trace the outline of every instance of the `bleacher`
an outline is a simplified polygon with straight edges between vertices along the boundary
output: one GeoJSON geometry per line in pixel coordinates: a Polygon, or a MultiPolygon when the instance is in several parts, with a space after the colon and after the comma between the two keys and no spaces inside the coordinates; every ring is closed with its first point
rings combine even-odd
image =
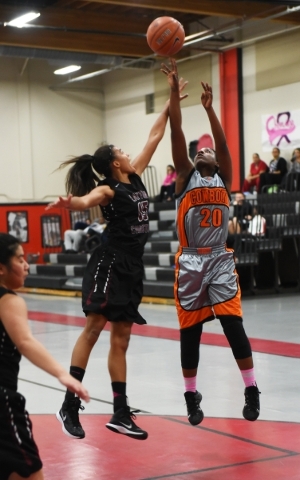
{"type": "MultiPolygon", "coordinates": [[[[299,254],[300,236],[300,191],[291,193],[281,193],[253,195],[248,200],[266,220],[266,230],[264,235],[253,235],[243,232],[234,236],[234,246],[236,261],[236,267],[240,277],[240,281],[243,295],[257,293],[273,293],[294,290],[299,290],[300,266],[299,254]]],[[[144,277],[144,297],[150,297],[173,298],[174,270],[175,257],[178,247],[178,242],[175,230],[175,202],[150,202],[150,230],[149,239],[145,246],[144,261],[145,270],[144,277]]],[[[71,254],[57,253],[45,253],[44,258],[45,264],[30,264],[30,272],[25,283],[25,287],[66,291],[80,291],[83,275],[90,253],[71,254]]],[[[232,216],[234,210],[230,207],[232,216]]]]}

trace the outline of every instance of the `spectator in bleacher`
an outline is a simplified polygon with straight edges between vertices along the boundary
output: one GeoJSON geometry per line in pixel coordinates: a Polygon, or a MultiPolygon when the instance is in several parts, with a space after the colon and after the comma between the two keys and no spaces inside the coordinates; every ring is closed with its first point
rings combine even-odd
{"type": "MultiPolygon", "coordinates": [[[[143,260],[144,246],[148,239],[149,225],[149,197],[140,177],[148,165],[158,145],[163,137],[169,116],[169,102],[167,102],[161,114],[157,117],[142,151],[133,161],[119,148],[113,145],[104,145],[97,149],[93,155],[85,155],[63,162],[63,166],[74,164],[68,172],[66,181],[68,198],[59,197],[56,202],[49,204],[48,208],[55,206],[82,211],[100,204],[104,218],[108,221],[106,245],[95,248],[85,270],[82,287],[82,308],[87,317],[86,326],[76,342],[72,355],[70,373],[79,380],[83,379],[91,352],[107,322],[110,322],[110,349],[108,359],[108,367],[111,379],[114,414],[106,426],[112,431],[140,440],[146,439],[148,434],[133,422],[135,416],[128,405],[126,393],[126,354],[129,344],[133,324],[146,324],[145,320],[140,314],[138,310],[143,294],[143,279],[144,271],[143,260]],[[104,179],[95,184],[95,172],[104,179]]],[[[85,438],[85,433],[79,420],[80,401],[68,389],[63,404],[57,416],[63,427],[64,433],[73,438],[85,438]]],[[[181,90],[186,86],[182,81],[181,90]]]]}
{"type": "Polygon", "coordinates": [[[173,165],[168,165],[167,168],[167,174],[163,182],[161,187],[159,200],[161,202],[165,200],[170,201],[174,199],[175,187],[176,177],[177,175],[175,169],[173,165]]]}
{"type": "Polygon", "coordinates": [[[248,225],[247,232],[254,236],[264,236],[266,232],[266,219],[258,212],[257,207],[253,207],[253,216],[250,220],[248,225]]]}
{"type": "Polygon", "coordinates": [[[278,147],[274,147],[272,151],[273,158],[270,162],[268,172],[261,173],[260,176],[259,183],[258,192],[261,193],[266,185],[270,185],[271,186],[275,185],[279,186],[287,173],[288,169],[287,167],[287,163],[286,159],[280,156],[280,150],[278,147]]]}
{"type": "Polygon", "coordinates": [[[202,83],[203,90],[200,101],[206,112],[212,131],[216,151],[210,148],[200,148],[192,163],[188,158],[186,141],[182,126],[179,82],[176,61],[170,58],[170,66],[162,64],[162,72],[167,76],[170,89],[170,123],[173,161],[177,172],[176,186],[177,232],[180,244],[180,249],[176,256],[176,280],[174,289],[180,332],[181,364],[184,383],[188,420],[193,425],[199,425],[204,417],[200,404],[203,396],[197,390],[197,375],[200,355],[199,348],[204,323],[211,320],[219,319],[231,348],[245,384],[245,404],[243,410],[243,417],[251,422],[259,417],[259,391],[256,384],[251,347],[243,326],[240,289],[232,252],[227,249],[225,244],[228,231],[229,208],[232,179],[232,162],[224,132],[212,105],[212,88],[206,83],[202,83]]]}
{"type": "Polygon", "coordinates": [[[249,227],[249,223],[252,218],[252,204],[245,199],[245,195],[241,192],[237,192],[235,195],[235,199],[233,203],[234,208],[233,211],[233,219],[229,220],[228,229],[229,234],[241,233],[243,231],[247,231],[248,227],[249,227]]]}
{"type": "Polygon", "coordinates": [[[102,217],[99,219],[95,219],[91,224],[89,219],[85,222],[76,222],[74,226],[74,230],[66,230],[64,233],[64,245],[65,253],[77,253],[83,250],[82,246],[83,240],[89,237],[94,233],[102,234],[106,227],[106,220],[102,217]]]}
{"type": "Polygon", "coordinates": [[[300,188],[300,148],[296,148],[293,152],[293,155],[291,161],[291,166],[290,170],[286,175],[283,180],[281,184],[282,189],[288,191],[299,190],[300,188]]]}
{"type": "Polygon", "coordinates": [[[299,173],[300,171],[300,148],[296,148],[293,153],[293,156],[291,161],[292,163],[291,167],[290,172],[295,172],[299,173]]]}
{"type": "Polygon", "coordinates": [[[90,219],[86,219],[85,221],[79,221],[75,222],[74,227],[74,229],[67,229],[64,233],[64,253],[78,253],[82,240],[84,236],[85,235],[84,230],[90,226],[90,219]]]}
{"type": "Polygon", "coordinates": [[[250,166],[250,171],[243,183],[242,192],[250,192],[255,188],[257,192],[259,187],[260,174],[267,171],[268,170],[268,166],[267,165],[264,161],[260,159],[260,157],[258,153],[254,153],[252,156],[253,161],[250,166]]]}

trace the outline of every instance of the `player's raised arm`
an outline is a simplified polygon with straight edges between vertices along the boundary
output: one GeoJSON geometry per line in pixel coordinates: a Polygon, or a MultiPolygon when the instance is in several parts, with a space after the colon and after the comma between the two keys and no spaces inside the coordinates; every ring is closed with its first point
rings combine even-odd
{"type": "Polygon", "coordinates": [[[193,165],[188,157],[186,140],[182,128],[182,119],[180,103],[181,98],[180,95],[180,81],[178,77],[177,66],[175,60],[171,58],[170,61],[170,67],[163,63],[161,70],[167,77],[170,88],[170,100],[169,109],[171,133],[172,153],[174,165],[177,173],[176,190],[180,190],[186,179],[193,168],[193,165]]]}

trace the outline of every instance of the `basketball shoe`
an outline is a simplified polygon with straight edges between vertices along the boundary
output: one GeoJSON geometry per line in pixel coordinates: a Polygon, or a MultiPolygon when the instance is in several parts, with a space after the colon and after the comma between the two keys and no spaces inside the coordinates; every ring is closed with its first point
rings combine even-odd
{"type": "Polygon", "coordinates": [[[81,439],[85,437],[85,433],[83,429],[79,420],[79,410],[84,410],[80,400],[78,397],[74,397],[74,399],[66,400],[64,401],[60,410],[56,414],[57,419],[59,420],[62,425],[62,431],[68,436],[72,438],[81,439]]]}
{"type": "Polygon", "coordinates": [[[200,403],[202,399],[202,397],[201,393],[197,391],[195,392],[188,391],[184,393],[184,394],[186,402],[188,417],[189,422],[193,425],[197,425],[201,423],[204,417],[203,411],[200,407],[200,403]]]}
{"type": "Polygon", "coordinates": [[[249,421],[254,421],[259,417],[260,411],[260,404],[259,395],[261,392],[259,391],[257,386],[251,386],[245,388],[245,393],[244,391],[245,399],[245,404],[243,410],[243,417],[249,421]]]}
{"type": "Polygon", "coordinates": [[[130,411],[130,406],[124,406],[116,411],[113,415],[110,420],[106,425],[108,429],[116,433],[122,434],[138,440],[144,440],[148,438],[148,433],[140,428],[132,420],[136,418],[135,413],[139,413],[139,410],[130,411]]]}

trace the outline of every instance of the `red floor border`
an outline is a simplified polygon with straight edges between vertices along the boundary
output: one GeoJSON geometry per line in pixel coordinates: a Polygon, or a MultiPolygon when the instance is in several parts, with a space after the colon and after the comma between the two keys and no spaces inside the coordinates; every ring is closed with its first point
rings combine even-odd
{"type": "MultiPolygon", "coordinates": [[[[254,338],[250,338],[252,350],[256,352],[296,358],[300,358],[300,344],[254,338]]],[[[72,316],[47,312],[29,311],[28,316],[30,320],[73,326],[83,327],[86,321],[84,317],[72,316]]],[[[132,334],[142,336],[179,341],[179,330],[166,327],[162,327],[147,325],[133,325],[132,334]]],[[[229,348],[227,340],[224,335],[215,333],[202,333],[201,343],[207,345],[225,347],[229,348]]],[[[104,328],[109,331],[109,325],[104,328]]]]}

